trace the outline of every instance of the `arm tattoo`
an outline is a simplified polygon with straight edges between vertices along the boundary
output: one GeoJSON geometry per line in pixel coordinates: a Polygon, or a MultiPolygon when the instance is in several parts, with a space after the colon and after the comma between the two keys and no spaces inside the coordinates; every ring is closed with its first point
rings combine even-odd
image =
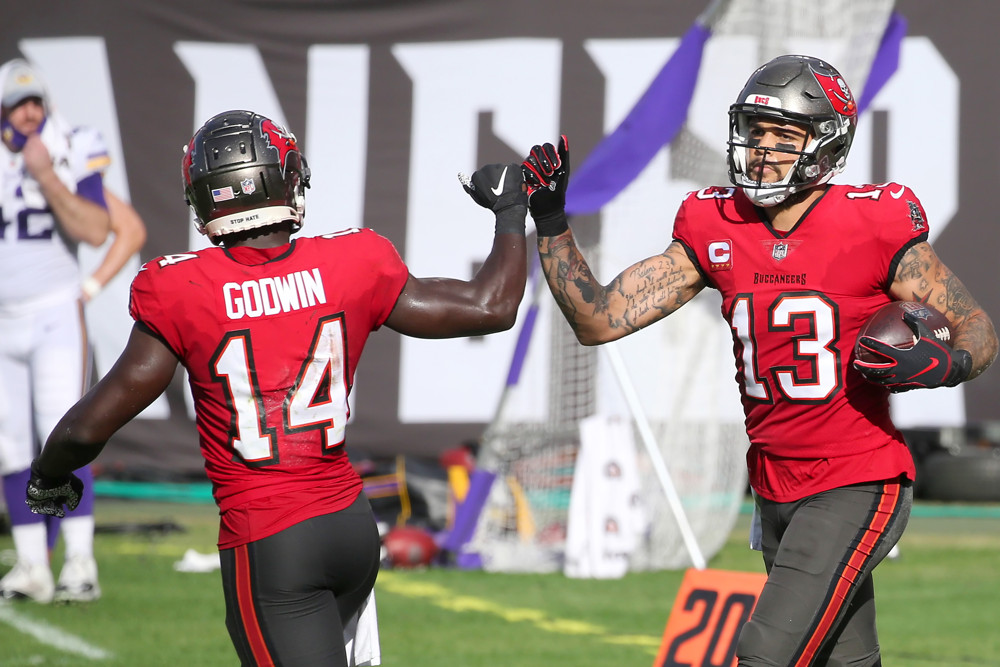
{"type": "Polygon", "coordinates": [[[995,329],[989,317],[976,302],[962,282],[942,264],[940,270],[941,283],[945,286],[944,307],[939,309],[955,317],[956,338],[953,344],[955,348],[967,350],[973,357],[973,367],[968,379],[975,378],[988,368],[997,356],[997,339],[995,329]]]}
{"type": "Polygon", "coordinates": [[[973,357],[973,367],[969,379],[976,377],[992,364],[997,355],[997,338],[993,323],[958,277],[938,260],[928,244],[920,243],[909,249],[902,258],[897,274],[897,279],[910,283],[911,299],[927,304],[945,314],[954,325],[956,336],[953,344],[955,348],[967,350],[973,357]]]}
{"type": "Polygon", "coordinates": [[[925,295],[921,298],[917,292],[913,292],[913,300],[925,303],[929,296],[929,282],[926,277],[930,267],[930,262],[925,244],[919,244],[908,249],[904,254],[897,270],[897,280],[908,282],[914,281],[918,282],[917,290],[925,295]]]}
{"type": "Polygon", "coordinates": [[[608,330],[621,330],[622,335],[627,335],[671,313],[692,298],[700,288],[700,283],[694,284],[673,256],[666,252],[637,263],[617,276],[606,286],[602,286],[595,278],[588,264],[569,233],[562,236],[539,241],[540,258],[552,293],[569,323],[578,334],[585,328],[594,326],[599,319],[608,330]]]}

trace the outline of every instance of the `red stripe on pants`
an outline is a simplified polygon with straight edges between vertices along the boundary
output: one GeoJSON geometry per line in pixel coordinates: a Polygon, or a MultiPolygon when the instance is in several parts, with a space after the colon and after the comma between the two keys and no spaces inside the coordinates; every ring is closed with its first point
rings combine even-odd
{"type": "Polygon", "coordinates": [[[866,561],[870,556],[893,516],[900,499],[901,486],[899,482],[889,482],[883,485],[883,494],[874,517],[860,539],[858,547],[850,557],[831,596],[830,604],[824,612],[815,631],[810,638],[802,654],[795,663],[795,667],[805,667],[809,665],[829,632],[844,604],[848,590],[854,585],[866,561]]]}
{"type": "Polygon", "coordinates": [[[240,619],[250,648],[256,664],[260,666],[274,665],[263,637],[252,598],[252,584],[247,545],[241,545],[234,548],[236,590],[240,619]]]}

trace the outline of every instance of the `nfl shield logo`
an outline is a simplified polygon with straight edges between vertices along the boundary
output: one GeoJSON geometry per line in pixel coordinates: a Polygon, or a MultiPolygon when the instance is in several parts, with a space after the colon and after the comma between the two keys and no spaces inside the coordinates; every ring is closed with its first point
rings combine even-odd
{"type": "Polygon", "coordinates": [[[243,193],[247,195],[254,193],[256,188],[254,182],[252,178],[247,178],[241,181],[241,188],[243,193]]]}
{"type": "Polygon", "coordinates": [[[787,256],[788,250],[788,243],[778,242],[773,247],[772,254],[773,258],[777,261],[783,260],[787,256]]]}

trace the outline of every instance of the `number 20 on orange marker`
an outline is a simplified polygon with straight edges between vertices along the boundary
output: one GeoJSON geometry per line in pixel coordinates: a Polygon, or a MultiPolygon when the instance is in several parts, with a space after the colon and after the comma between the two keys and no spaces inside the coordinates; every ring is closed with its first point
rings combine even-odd
{"type": "Polygon", "coordinates": [[[736,644],[741,627],[749,618],[766,578],[763,573],[688,569],[677,595],[665,629],[660,649],[653,667],[736,667],[736,644]]]}

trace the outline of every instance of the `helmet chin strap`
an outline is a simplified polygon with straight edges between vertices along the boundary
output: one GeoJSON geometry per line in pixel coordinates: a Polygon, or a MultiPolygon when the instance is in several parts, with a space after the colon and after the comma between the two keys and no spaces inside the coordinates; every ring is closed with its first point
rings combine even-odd
{"type": "Polygon", "coordinates": [[[743,190],[745,195],[756,205],[767,208],[783,203],[793,192],[792,187],[760,189],[762,188],[756,188],[744,187],[743,190]]]}

